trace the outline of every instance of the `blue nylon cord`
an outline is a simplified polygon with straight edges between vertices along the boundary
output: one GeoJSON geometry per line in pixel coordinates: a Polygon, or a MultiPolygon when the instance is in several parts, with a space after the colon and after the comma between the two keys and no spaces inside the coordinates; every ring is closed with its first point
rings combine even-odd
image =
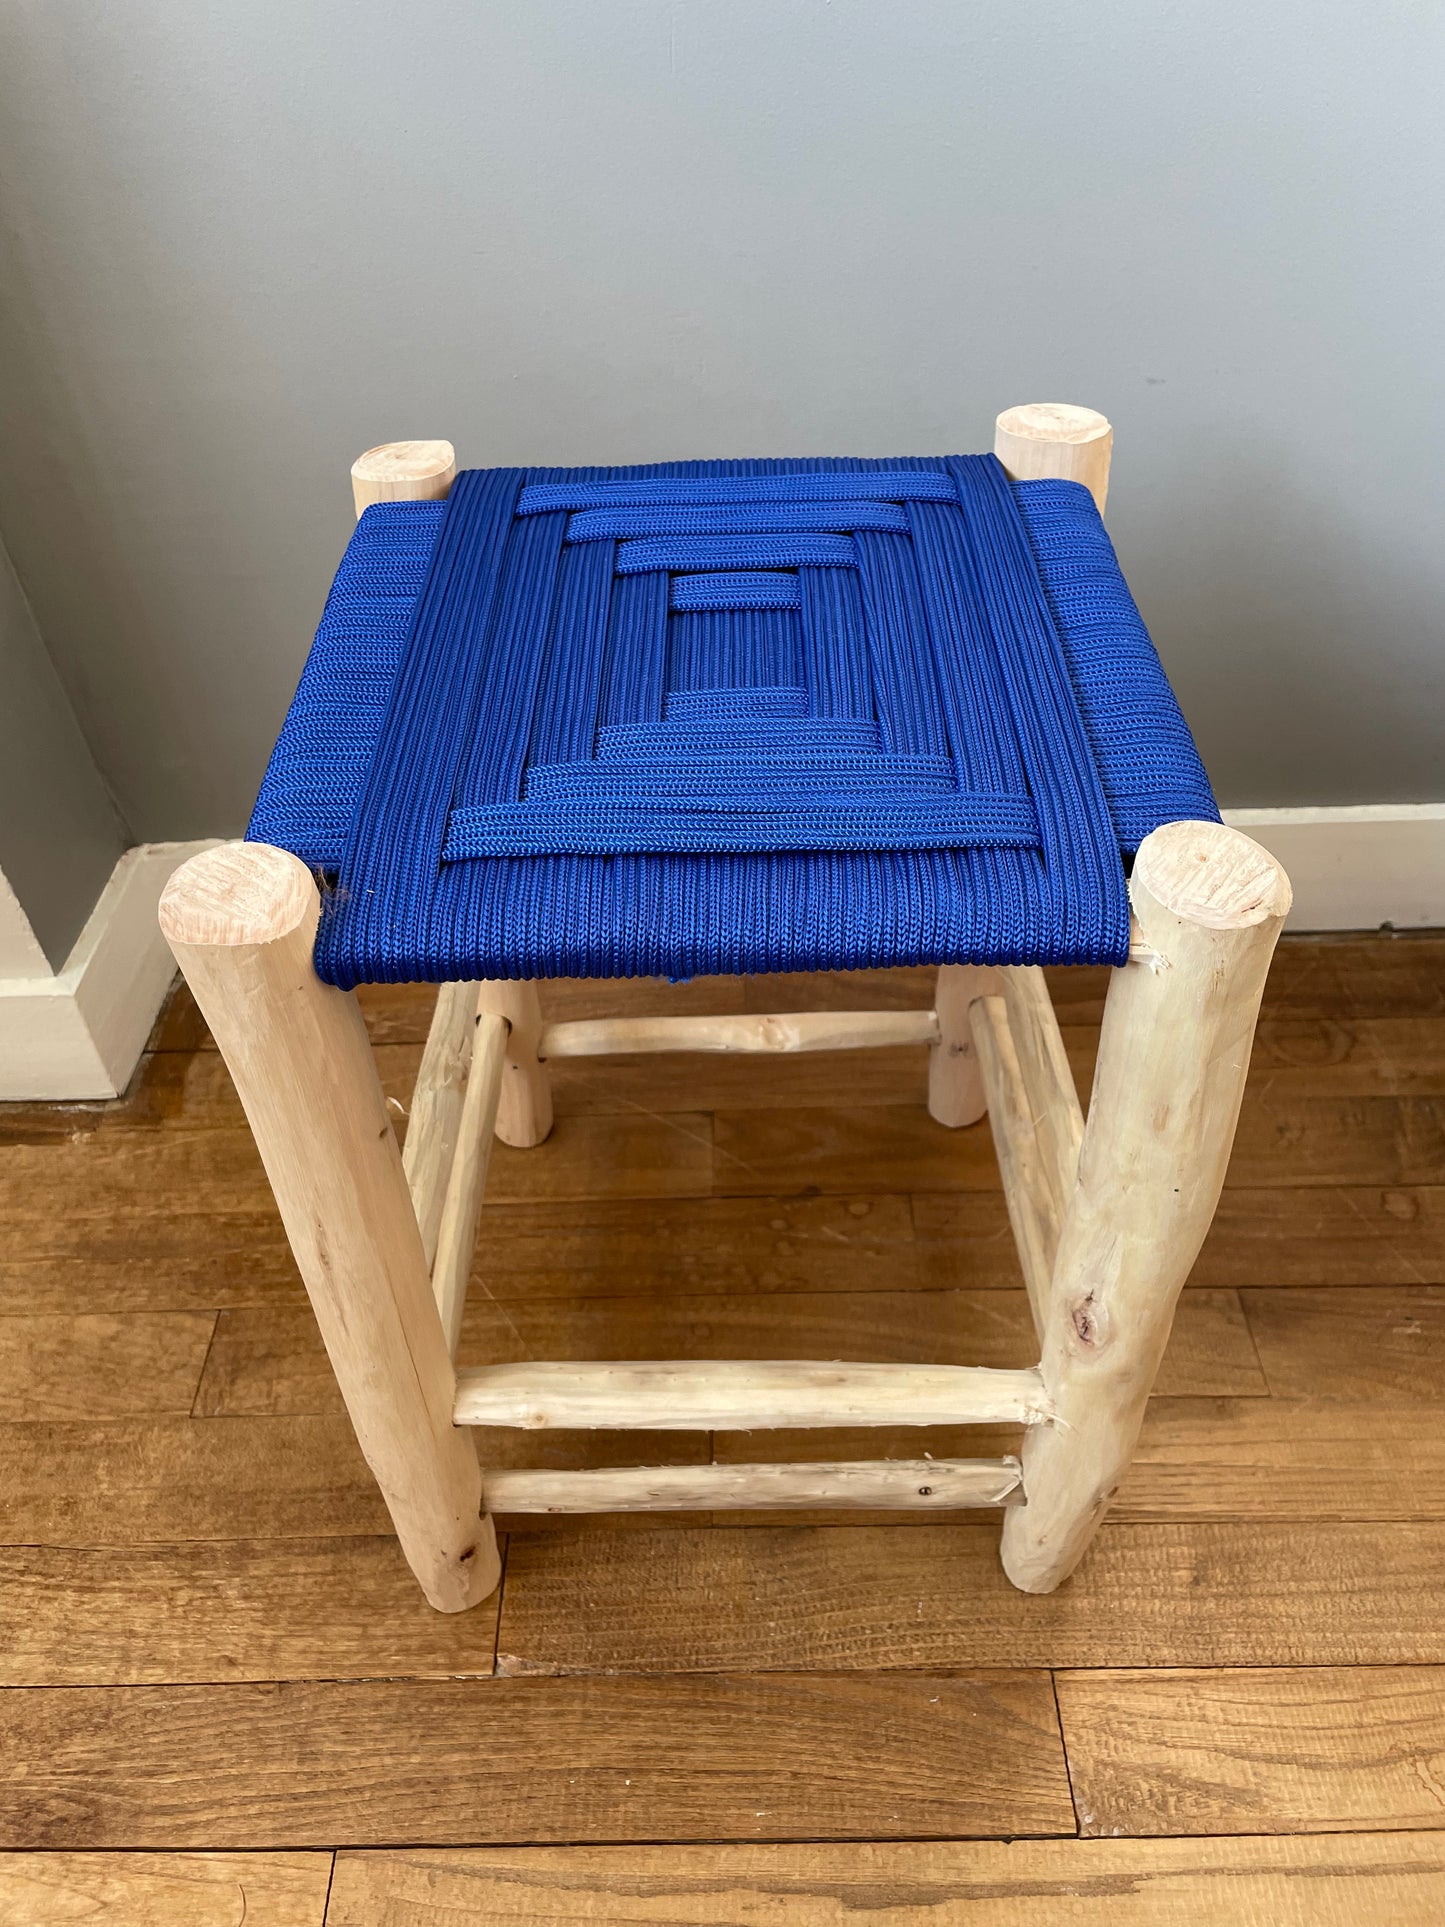
{"type": "Polygon", "coordinates": [[[644,803],[650,798],[666,809],[693,805],[745,810],[756,809],[758,792],[765,790],[773,801],[787,798],[797,807],[849,792],[860,802],[872,793],[890,806],[897,804],[900,774],[921,799],[928,794],[958,798],[954,767],[948,758],[886,756],[877,752],[823,751],[793,754],[787,760],[749,757],[728,746],[710,750],[689,746],[687,753],[668,758],[637,757],[532,766],[526,779],[524,802],[614,796],[644,803]]]}
{"type": "Polygon", "coordinates": [[[800,607],[801,597],[798,576],[792,573],[744,570],[730,572],[674,575],[671,580],[670,607],[673,612],[692,612],[740,609],[788,609],[800,607]]]}
{"type": "Polygon", "coordinates": [[[574,855],[753,853],[866,850],[882,839],[893,849],[979,848],[990,845],[1037,848],[1040,840],[1032,806],[1028,801],[955,791],[951,797],[897,804],[847,790],[818,790],[810,807],[786,808],[786,788],[765,805],[729,797],[727,808],[708,809],[707,784],[698,784],[695,807],[611,794],[601,799],[606,808],[565,800],[453,810],[442,855],[444,864],[477,858],[574,855]]]}
{"type": "Polygon", "coordinates": [[[752,571],[814,567],[855,567],[854,543],[850,535],[804,534],[685,536],[642,538],[618,544],[616,569],[621,574],[667,571],[752,571]]]}
{"type": "Polygon", "coordinates": [[[703,691],[731,687],[781,687],[798,685],[802,675],[797,615],[791,611],[775,609],[738,609],[726,611],[677,611],[668,623],[667,700],[678,691],[703,691]]]}
{"type": "Polygon", "coordinates": [[[717,505],[717,482],[725,478],[731,483],[730,500],[735,503],[764,502],[807,503],[869,498],[895,502],[913,499],[953,499],[952,489],[935,469],[882,469],[848,465],[821,466],[757,464],[775,472],[723,476],[722,472],[742,465],[725,463],[680,465],[694,473],[662,477],[642,475],[626,480],[584,480],[528,484],[519,500],[518,514],[541,513],[556,509],[581,510],[624,506],[717,505]]]}
{"type": "Polygon", "coordinates": [[[1089,493],[1074,483],[1043,481],[1016,487],[1022,519],[1029,534],[1109,808],[1122,848],[1132,853],[1155,826],[1170,820],[1219,820],[1219,812],[1199,753],[1118,564],[1110,541],[1089,493]]]}
{"type": "Polygon", "coordinates": [[[801,594],[800,625],[804,681],[809,692],[811,712],[816,717],[871,717],[873,713],[873,681],[858,576],[856,570],[810,569],[798,574],[801,594]]]}
{"type": "Polygon", "coordinates": [[[669,633],[668,579],[660,574],[614,579],[600,722],[608,724],[638,717],[660,717],[665,688],[669,633]]]}
{"type": "Polygon", "coordinates": [[[695,724],[700,721],[746,721],[752,719],[802,718],[808,714],[808,693],[806,688],[780,685],[766,687],[742,686],[737,687],[673,688],[666,696],[664,722],[695,724]]]}
{"type": "MultiPolygon", "coordinates": [[[[659,759],[696,749],[738,754],[772,749],[779,758],[800,753],[801,729],[807,727],[807,743],[825,748],[834,746],[877,752],[881,748],[877,723],[863,719],[829,719],[804,725],[790,717],[739,715],[729,704],[713,715],[699,709],[679,722],[670,717],[659,723],[610,725],[598,731],[596,753],[598,760],[621,758],[634,760],[659,759]]],[[[724,692],[702,691],[700,697],[724,692]]]]}
{"type": "Polygon", "coordinates": [[[1067,483],[1009,485],[991,458],[673,464],[640,470],[500,471],[461,477],[448,504],[383,504],[364,515],[342,565],[249,829],[340,875],[318,942],[318,968],[333,980],[831,968],[914,961],[1119,961],[1128,939],[1120,857],[1162,820],[1216,814],[1205,776],[1087,492],[1067,483]],[[796,586],[797,606],[675,609],[680,587],[702,573],[738,579],[739,550],[705,571],[617,574],[624,548],[658,543],[668,559],[740,540],[796,586]],[[857,566],[774,560],[842,540],[857,566]],[[572,522],[592,514],[612,519],[572,542],[572,522]]]}
{"type": "Polygon", "coordinates": [[[841,500],[834,503],[738,503],[708,507],[681,505],[632,506],[578,511],[569,517],[567,541],[636,537],[823,532],[850,533],[860,527],[907,533],[906,511],[897,503],[865,500],[841,500]]]}

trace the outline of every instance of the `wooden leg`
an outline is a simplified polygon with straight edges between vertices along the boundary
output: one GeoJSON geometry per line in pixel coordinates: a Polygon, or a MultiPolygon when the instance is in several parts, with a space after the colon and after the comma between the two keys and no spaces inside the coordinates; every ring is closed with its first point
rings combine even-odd
{"type": "Polygon", "coordinates": [[[1112,428],[1106,417],[1091,409],[1069,404],[1029,404],[1007,409],[997,417],[994,454],[1012,478],[1022,480],[1053,478],[1076,481],[1089,489],[1102,516],[1105,507],[1112,453],[1112,428]]]}
{"type": "Polygon", "coordinates": [[[1129,888],[1139,937],[1150,952],[1115,973],[1106,1002],[1101,1045],[1074,1191],[1064,1219],[1044,1321],[1042,1371],[1054,1422],[1031,1428],[1022,1450],[1025,1501],[1005,1519],[1002,1552],[1006,1573],[1023,1591],[1050,1592],[1072,1571],[1104,1516],[1133,1453],[1147,1400],[1170,1331],[1175,1303],[1212,1219],[1230,1154],[1266,972],[1290,899],[1288,880],[1274,859],[1246,836],[1216,824],[1187,822],[1156,829],[1139,850],[1129,888]]]}
{"type": "Polygon", "coordinates": [[[939,1026],[939,1040],[929,1050],[928,1110],[933,1118],[951,1129],[969,1125],[984,1117],[987,1103],[969,1018],[969,1006],[976,1000],[999,993],[1001,972],[991,967],[944,965],[939,971],[935,995],[935,1011],[939,1026]]]}
{"type": "Polygon", "coordinates": [[[365,452],[351,467],[354,507],[358,518],[368,506],[381,502],[408,500],[445,500],[456,474],[456,457],[451,443],[443,440],[384,443],[365,452]]]}
{"type": "Polygon", "coordinates": [[[1037,1331],[1043,1336],[1061,1227],[1076,1183],[1083,1120],[1061,1038],[1040,970],[1012,969],[1003,972],[1004,995],[977,1000],[970,1006],[970,1020],[988,1104],[989,1120],[1012,1228],[1037,1331]]]}
{"type": "Polygon", "coordinates": [[[507,1145],[528,1149],[543,1142],[553,1127],[553,1111],[549,1076],[537,1053],[542,1029],[542,1014],[536,986],[532,982],[494,980],[479,984],[478,1010],[496,1012],[506,1019],[510,1028],[496,1120],[496,1135],[507,1145]]]}
{"type": "Polygon", "coordinates": [[[319,981],[311,961],[320,901],[311,874],[295,856],[261,844],[229,844],[192,858],[172,879],[160,902],[160,923],[232,1074],[251,1126],[356,1434],[389,1507],[404,1553],[431,1603],[442,1611],[462,1610],[487,1596],[499,1580],[499,1562],[491,1520],[481,1514],[481,1477],[471,1436],[452,1424],[455,1377],[432,1291],[402,1163],[356,999],[319,981]]]}
{"type": "Polygon", "coordinates": [[[403,1164],[423,1240],[425,1258],[430,1268],[434,1263],[447,1188],[462,1122],[477,1019],[477,985],[473,982],[441,985],[411,1103],[403,1154],[403,1164]]]}

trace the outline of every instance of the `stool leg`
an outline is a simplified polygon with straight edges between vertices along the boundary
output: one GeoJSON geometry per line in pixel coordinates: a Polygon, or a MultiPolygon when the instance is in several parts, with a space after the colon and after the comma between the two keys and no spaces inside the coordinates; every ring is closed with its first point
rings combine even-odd
{"type": "Polygon", "coordinates": [[[160,923],[227,1063],[244,1106],[355,1431],[388,1505],[405,1555],[432,1605],[444,1611],[460,1611],[487,1596],[499,1580],[499,1563],[492,1521],[481,1514],[481,1477],[472,1438],[452,1422],[455,1376],[436,1306],[400,1156],[356,998],[320,982],[311,961],[320,901],[311,874],[295,856],[261,844],[229,844],[196,856],[173,876],[160,902],[160,923]]]}
{"type": "Polygon", "coordinates": [[[532,1148],[544,1141],[552,1129],[554,1118],[549,1076],[537,1053],[542,1024],[542,1013],[535,983],[522,981],[488,980],[479,985],[478,1009],[503,1015],[510,1028],[496,1122],[496,1135],[506,1144],[520,1148],[532,1148]]]}
{"type": "Polygon", "coordinates": [[[951,1129],[973,1124],[986,1114],[987,1103],[968,1013],[972,1002],[1001,991],[1000,971],[989,966],[943,965],[938,972],[934,1006],[940,1029],[939,1041],[929,1049],[928,1111],[935,1120],[951,1129]]]}
{"type": "Polygon", "coordinates": [[[1074,1191],[1065,1216],[1042,1320],[1044,1388],[1056,1415],[1052,1423],[1031,1428],[1022,1450],[1025,1502],[1006,1515],[1001,1556],[1010,1579],[1024,1591],[1050,1592],[1072,1571],[1104,1516],[1135,1449],[1145,1407],[1170,1330],[1175,1303],[1213,1217],[1232,1146],[1259,1004],[1272,952],[1291,898],[1288,881],[1274,859],[1245,836],[1216,824],[1184,821],[1157,829],[1141,846],[1129,885],[1138,939],[1151,953],[1115,972],[1107,997],[1098,1062],[1074,1191]]]}

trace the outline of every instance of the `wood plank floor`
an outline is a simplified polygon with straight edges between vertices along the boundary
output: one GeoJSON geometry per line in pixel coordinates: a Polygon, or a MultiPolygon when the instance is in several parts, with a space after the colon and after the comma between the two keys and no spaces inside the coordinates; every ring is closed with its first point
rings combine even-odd
{"type": "MultiPolygon", "coordinates": [[[[113,1105],[0,1108],[0,1920],[180,1927],[477,1927],[490,1922],[917,1927],[1168,1927],[1439,1922],[1445,1898],[1445,937],[1287,939],[1272,975],[1225,1201],[1186,1293],[1135,1465],[1084,1568],[1054,1597],[1025,1598],[1002,1579],[993,1520],[829,1514],[505,1521],[505,1583],[491,1602],[457,1618],[431,1613],[405,1570],[340,1405],[231,1085],[187,996],[172,998],[131,1091],[113,1105]]],[[[944,1133],[925,1114],[921,1050],[765,1062],[696,1058],[560,1064],[555,1135],[536,1152],[497,1151],[463,1336],[464,1362],[544,1357],[799,1356],[1029,1364],[1031,1330],[986,1128],[944,1133]]],[[[480,1437],[491,1463],[589,1464],[1008,1450],[1014,1434],[997,1428],[919,1433],[480,1437]]],[[[931,972],[549,989],[554,1015],[926,1005],[931,972]]],[[[430,1014],[429,993],[389,987],[363,997],[399,1126],[430,1014]]],[[[1086,969],[1053,977],[1070,1063],[1087,1091],[1106,973],[1086,969]]]]}

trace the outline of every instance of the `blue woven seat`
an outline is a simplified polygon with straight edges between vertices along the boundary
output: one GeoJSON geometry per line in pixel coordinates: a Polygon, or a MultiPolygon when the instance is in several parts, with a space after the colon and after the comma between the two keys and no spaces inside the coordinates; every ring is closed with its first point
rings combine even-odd
{"type": "Polygon", "coordinates": [[[248,830],[328,874],[316,968],[333,983],[827,969],[923,962],[1123,962],[1129,939],[1124,860],[1159,823],[1218,816],[1206,776],[1088,491],[1065,481],[1011,483],[993,457],[671,463],[652,467],[466,471],[445,503],[390,503],[367,509],[345,554],[248,830]]]}

